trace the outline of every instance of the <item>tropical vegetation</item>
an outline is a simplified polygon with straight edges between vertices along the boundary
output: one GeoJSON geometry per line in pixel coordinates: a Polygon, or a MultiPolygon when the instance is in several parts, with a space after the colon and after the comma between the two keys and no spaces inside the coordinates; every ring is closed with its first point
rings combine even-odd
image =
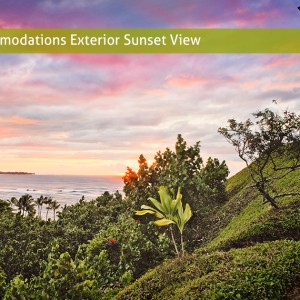
{"type": "Polygon", "coordinates": [[[185,224],[189,221],[192,216],[191,208],[188,203],[183,210],[182,200],[182,195],[179,187],[177,194],[176,199],[172,199],[166,187],[162,186],[159,189],[160,201],[150,197],[149,199],[155,208],[145,205],[141,205],[142,211],[136,211],[135,214],[139,216],[147,214],[151,214],[156,216],[159,219],[152,223],[157,226],[166,226],[170,225],[170,232],[174,246],[176,252],[179,257],[180,254],[173,233],[172,224],[176,225],[180,233],[181,239],[181,247],[182,255],[184,254],[183,231],[185,224]]]}
{"type": "MultiPolygon", "coordinates": [[[[216,158],[209,158],[205,163],[200,154],[200,142],[188,147],[182,136],[178,135],[174,150],[168,149],[157,152],[150,166],[142,154],[139,158],[139,170],[128,168],[124,176],[124,191],[113,193],[106,192],[90,202],[82,198],[75,204],[61,208],[56,201],[43,195],[36,199],[27,194],[18,199],[0,200],[0,299],[205,299],[299,299],[300,261],[300,170],[297,166],[299,124],[295,122],[282,124],[284,117],[266,110],[256,116],[265,120],[260,127],[240,123],[240,128],[247,129],[247,136],[264,146],[253,145],[246,151],[254,151],[252,160],[245,169],[228,179],[228,169],[225,162],[221,162],[216,158]],[[280,148],[272,151],[267,146],[276,140],[276,131],[269,130],[274,123],[284,125],[284,131],[292,123],[292,136],[280,139],[280,148]],[[266,199],[255,183],[255,179],[275,201],[276,205],[263,205],[266,199]],[[53,212],[42,218],[42,209],[53,212]],[[291,172],[285,166],[293,166],[291,172]]],[[[233,126],[223,131],[227,139],[236,139],[237,135],[232,130],[237,128],[233,126]]],[[[300,117],[295,114],[289,118],[295,120],[300,117]]]]}

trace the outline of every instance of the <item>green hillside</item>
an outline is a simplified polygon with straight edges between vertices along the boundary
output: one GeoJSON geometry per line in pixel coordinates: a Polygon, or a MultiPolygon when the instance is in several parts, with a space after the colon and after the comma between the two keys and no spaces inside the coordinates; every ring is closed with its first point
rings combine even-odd
{"type": "MultiPolygon", "coordinates": [[[[254,244],[256,242],[261,242],[279,239],[291,239],[300,240],[300,196],[292,197],[279,198],[278,203],[281,209],[275,209],[268,204],[262,204],[262,196],[254,189],[249,187],[251,184],[246,168],[240,172],[228,180],[227,185],[227,190],[231,196],[229,202],[221,209],[216,217],[219,220],[211,232],[208,241],[205,246],[211,249],[220,249],[225,250],[234,247],[243,247],[254,244]]],[[[285,190],[292,192],[296,192],[300,190],[300,169],[275,182],[275,185],[279,193],[285,190]]]]}
{"type": "MultiPolygon", "coordinates": [[[[203,246],[192,254],[180,259],[171,260],[150,271],[118,294],[115,299],[300,299],[300,198],[295,196],[278,199],[280,209],[276,209],[267,204],[262,204],[262,199],[258,192],[249,186],[251,183],[246,168],[228,180],[227,189],[231,199],[216,213],[209,231],[205,235],[203,246]]],[[[279,192],[286,190],[290,192],[300,191],[300,169],[279,180],[275,184],[279,192]]]]}

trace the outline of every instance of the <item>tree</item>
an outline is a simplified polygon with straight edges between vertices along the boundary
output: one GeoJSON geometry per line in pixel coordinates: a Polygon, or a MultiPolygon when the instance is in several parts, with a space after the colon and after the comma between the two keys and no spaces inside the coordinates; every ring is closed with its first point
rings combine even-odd
{"type": "Polygon", "coordinates": [[[60,206],[60,204],[55,200],[54,199],[51,203],[51,205],[53,212],[53,219],[55,220],[56,215],[56,211],[60,206]]]}
{"type": "Polygon", "coordinates": [[[14,197],[10,200],[12,204],[16,206],[18,208],[19,212],[22,216],[25,216],[25,213],[29,214],[33,214],[35,213],[35,209],[34,207],[35,205],[33,201],[34,200],[32,196],[28,194],[25,194],[18,199],[14,197]]]}
{"type": "Polygon", "coordinates": [[[42,208],[43,204],[47,204],[48,200],[48,197],[44,197],[42,194],[39,198],[37,198],[35,202],[37,206],[37,210],[38,210],[37,212],[39,217],[41,217],[42,208]]]}
{"type": "Polygon", "coordinates": [[[146,158],[141,154],[138,159],[139,167],[137,172],[128,167],[124,177],[123,176],[124,186],[123,190],[127,198],[131,199],[134,206],[136,208],[140,207],[141,204],[145,204],[148,197],[157,191],[157,187],[152,184],[158,180],[154,180],[154,176],[153,167],[149,168],[146,158]]]}
{"type": "MultiPolygon", "coordinates": [[[[191,209],[188,203],[183,210],[182,200],[182,195],[179,188],[175,199],[172,199],[165,186],[161,186],[158,192],[160,196],[160,201],[150,197],[149,199],[155,208],[146,205],[142,205],[141,208],[142,210],[134,212],[139,216],[149,214],[155,215],[159,219],[152,223],[158,226],[167,226],[173,224],[175,224],[179,230],[181,238],[181,244],[182,254],[184,254],[183,235],[183,230],[186,223],[188,222],[192,215],[191,209]]],[[[172,227],[170,227],[170,231],[175,250],[178,256],[180,255],[176,243],[173,232],[172,227]]]]}
{"type": "Polygon", "coordinates": [[[55,220],[56,216],[56,211],[60,206],[60,205],[55,199],[54,201],[51,197],[49,198],[48,198],[46,203],[49,205],[45,208],[47,209],[46,220],[48,217],[48,212],[49,210],[53,210],[53,220],[55,220]]]}
{"type": "Polygon", "coordinates": [[[27,215],[30,215],[28,214],[34,215],[36,211],[35,209],[35,205],[34,200],[32,196],[28,194],[26,194],[21,197],[21,201],[23,202],[24,211],[24,215],[26,211],[27,215]]]}
{"type": "Polygon", "coordinates": [[[3,200],[0,199],[0,213],[6,212],[7,211],[11,212],[12,210],[11,206],[9,201],[3,200]]]}
{"type": "Polygon", "coordinates": [[[147,204],[148,197],[156,197],[159,186],[166,186],[170,190],[178,190],[179,187],[184,198],[188,200],[195,209],[202,205],[202,200],[207,199],[213,200],[217,199],[221,202],[227,199],[224,187],[224,182],[226,181],[229,171],[224,160],[221,164],[218,159],[209,158],[205,166],[202,158],[200,154],[200,142],[196,142],[196,144],[188,147],[186,142],[179,133],[175,146],[175,152],[167,148],[164,152],[158,151],[154,158],[154,161],[149,168],[144,156],[140,154],[139,161],[139,170],[136,172],[128,167],[125,176],[123,177],[124,185],[124,192],[127,198],[131,199],[135,208],[139,208],[143,204],[147,204]]]}
{"type": "Polygon", "coordinates": [[[52,204],[53,200],[52,197],[48,197],[50,198],[47,198],[46,202],[44,203],[48,205],[46,208],[47,212],[46,213],[46,220],[48,220],[48,214],[49,210],[53,209],[52,208],[52,204]]]}
{"type": "Polygon", "coordinates": [[[200,154],[200,142],[196,142],[195,145],[188,147],[186,142],[179,133],[175,146],[175,151],[173,151],[168,148],[163,152],[158,152],[154,158],[155,160],[152,166],[153,172],[154,173],[157,186],[162,185],[166,186],[171,190],[176,190],[180,187],[185,198],[190,200],[197,198],[198,194],[202,194],[202,190],[198,182],[201,181],[203,164],[203,160],[200,154]]]}
{"type": "Polygon", "coordinates": [[[245,162],[251,178],[254,182],[254,186],[260,193],[263,197],[263,203],[269,202],[274,208],[279,208],[276,199],[281,197],[299,195],[300,193],[288,192],[280,193],[276,191],[275,180],[283,178],[300,167],[300,115],[286,110],[281,114],[274,112],[268,108],[253,114],[255,121],[248,120],[239,123],[234,119],[228,120],[228,127],[222,127],[218,130],[235,148],[240,158],[245,162]],[[287,158],[285,161],[279,158],[284,156],[287,158]],[[272,173],[268,172],[271,165],[272,173]]]}
{"type": "Polygon", "coordinates": [[[190,247],[198,247],[202,240],[203,236],[211,225],[212,216],[221,204],[222,205],[227,199],[227,195],[224,184],[227,178],[229,171],[225,161],[221,162],[216,158],[210,158],[204,164],[200,152],[200,141],[191,146],[190,147],[180,134],[178,134],[174,151],[167,147],[165,151],[158,151],[155,156],[152,164],[148,166],[146,159],[142,154],[139,158],[139,168],[137,172],[129,168],[123,178],[124,182],[124,191],[126,198],[130,200],[133,207],[136,210],[140,209],[141,205],[147,205],[149,197],[156,198],[160,196],[157,193],[160,186],[166,186],[170,192],[180,190],[184,200],[189,203],[193,212],[193,219],[186,225],[185,235],[190,247]]]}
{"type": "Polygon", "coordinates": [[[12,197],[10,200],[11,205],[12,205],[16,206],[18,210],[20,215],[21,215],[22,209],[22,204],[16,197],[12,197]]]}
{"type": "Polygon", "coordinates": [[[200,179],[198,183],[202,190],[202,195],[204,196],[212,202],[217,203],[223,203],[227,198],[227,194],[225,186],[225,182],[229,174],[229,170],[225,161],[220,162],[217,158],[213,158],[209,157],[205,165],[201,171],[201,175],[200,179]]]}

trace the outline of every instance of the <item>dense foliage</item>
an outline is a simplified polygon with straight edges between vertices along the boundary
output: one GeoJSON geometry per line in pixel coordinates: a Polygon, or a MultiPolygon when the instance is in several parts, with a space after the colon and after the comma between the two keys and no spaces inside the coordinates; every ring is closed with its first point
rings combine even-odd
{"type": "Polygon", "coordinates": [[[110,290],[113,293],[165,259],[173,255],[168,236],[155,227],[147,224],[141,224],[132,218],[132,212],[128,203],[123,200],[120,193],[111,194],[106,191],[103,195],[92,201],[87,202],[82,199],[76,204],[65,208],[58,215],[58,221],[45,221],[32,215],[24,216],[22,212],[16,214],[12,212],[6,201],[1,201],[0,226],[0,296],[5,295],[4,299],[14,299],[22,296],[27,299],[97,299],[110,295],[110,290]]]}
{"type": "Polygon", "coordinates": [[[200,154],[200,143],[198,142],[193,146],[188,147],[186,141],[178,134],[174,152],[168,148],[164,152],[158,151],[154,158],[154,162],[149,166],[144,156],[140,154],[139,161],[139,170],[136,172],[129,168],[123,178],[124,182],[124,190],[126,197],[132,200],[137,209],[143,204],[147,204],[148,197],[154,197],[158,196],[157,192],[160,186],[165,186],[170,190],[176,191],[180,188],[184,199],[193,204],[194,208],[201,207],[203,201],[216,201],[224,202],[226,198],[224,183],[229,173],[225,160],[221,164],[218,159],[209,157],[205,165],[200,154]]]}
{"type": "Polygon", "coordinates": [[[22,275],[18,275],[9,283],[4,299],[9,299],[18,295],[22,295],[27,299],[39,299],[42,294],[42,299],[99,299],[113,294],[120,288],[126,285],[139,276],[154,265],[160,263],[169,253],[169,239],[163,234],[155,233],[151,228],[138,224],[126,214],[121,214],[116,223],[107,224],[107,228],[102,230],[91,240],[80,246],[74,258],[67,252],[62,252],[59,244],[57,240],[53,240],[50,252],[47,259],[42,261],[43,269],[41,274],[27,279],[22,275]],[[147,238],[144,231],[152,231],[154,238],[152,240],[147,238]]]}
{"type": "MultiPolygon", "coordinates": [[[[228,249],[239,246],[242,247],[250,245],[256,242],[260,242],[285,238],[299,240],[300,232],[300,215],[297,213],[300,208],[300,196],[281,198],[278,202],[280,209],[274,209],[273,207],[263,205],[261,201],[261,194],[255,189],[249,188],[249,175],[246,168],[228,180],[227,187],[230,196],[230,199],[215,216],[212,221],[214,224],[207,239],[206,246],[216,249],[228,249]]],[[[300,168],[294,172],[289,174],[283,178],[277,179],[274,183],[279,192],[286,190],[293,192],[300,191],[300,168]]],[[[287,157],[277,158],[279,164],[280,160],[284,164],[288,164],[289,158],[287,157]]],[[[272,175],[272,165],[270,164],[266,170],[272,175]]]]}
{"type": "MultiPolygon", "coordinates": [[[[249,179],[249,172],[245,169],[229,179],[226,184],[227,190],[230,198],[212,218],[210,230],[204,240],[204,245],[189,256],[176,260],[169,261],[150,271],[119,294],[116,299],[248,299],[299,299],[300,294],[299,288],[300,272],[299,262],[300,230],[300,200],[298,196],[279,199],[280,209],[276,209],[262,204],[259,192],[248,187],[249,179]]],[[[279,192],[283,190],[299,191],[300,187],[300,169],[274,182],[279,192]]],[[[284,164],[288,163],[289,157],[284,157],[277,160],[284,164]]],[[[269,165],[267,171],[271,172],[273,165],[269,165]]]]}
{"type": "MultiPolygon", "coordinates": [[[[249,175],[246,169],[227,181],[228,170],[225,163],[211,158],[204,165],[200,153],[199,143],[189,148],[179,134],[174,151],[168,149],[164,152],[158,152],[152,165],[148,166],[146,159],[140,155],[138,172],[128,169],[124,177],[125,198],[118,192],[112,194],[108,192],[89,202],[82,199],[74,205],[64,207],[55,220],[57,203],[42,196],[35,200],[29,195],[9,201],[0,200],[0,299],[6,299],[137,299],[253,299],[278,299],[298,297],[297,284],[300,279],[300,242],[299,196],[279,198],[280,211],[261,204],[260,195],[257,190],[249,188],[249,175]],[[184,227],[185,240],[184,244],[190,252],[196,244],[203,246],[193,253],[175,259],[171,238],[168,231],[153,225],[154,218],[135,215],[134,211],[140,208],[165,216],[157,221],[171,220],[179,229],[174,238],[178,242],[184,227]],[[41,207],[46,204],[48,211],[53,211],[53,218],[46,221],[41,218],[41,207]],[[167,201],[174,210],[175,219],[170,218],[168,206],[161,210],[160,204],[167,201]],[[190,215],[188,202],[193,214],[189,222],[190,215]],[[179,221],[180,213],[184,219],[179,221]],[[165,188],[158,189],[163,184],[165,188]]],[[[299,190],[300,168],[282,177],[275,178],[273,183],[279,193],[289,190],[294,196],[299,190]]],[[[275,172],[273,162],[277,165],[288,165],[294,159],[284,151],[285,157],[276,157],[264,167],[270,177],[275,172]]]]}
{"type": "Polygon", "coordinates": [[[149,166],[144,156],[140,154],[139,161],[139,170],[136,172],[129,168],[123,178],[124,182],[124,192],[127,199],[132,202],[132,206],[137,210],[143,205],[149,205],[148,197],[159,198],[158,191],[160,186],[165,186],[172,192],[175,199],[177,191],[180,187],[184,202],[189,203],[193,212],[193,216],[191,220],[187,225],[185,235],[188,242],[188,246],[192,249],[200,244],[205,231],[208,230],[208,225],[212,216],[218,207],[221,207],[228,198],[226,193],[224,184],[229,173],[228,168],[225,161],[221,162],[215,158],[208,158],[205,165],[200,154],[200,143],[198,142],[193,146],[187,146],[186,142],[181,135],[178,135],[174,151],[168,148],[164,152],[158,151],[154,158],[154,162],[149,166]]]}

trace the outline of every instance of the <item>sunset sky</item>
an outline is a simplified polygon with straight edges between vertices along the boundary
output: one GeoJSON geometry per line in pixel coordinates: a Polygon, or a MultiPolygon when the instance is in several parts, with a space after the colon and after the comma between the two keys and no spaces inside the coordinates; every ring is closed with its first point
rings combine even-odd
{"type": "MultiPolygon", "coordinates": [[[[259,109],[268,107],[273,108],[272,99],[276,99],[280,109],[300,110],[300,55],[224,54],[152,54],[74,55],[60,54],[54,55],[40,54],[2,55],[0,57],[0,171],[26,171],[41,174],[123,174],[128,166],[136,168],[138,156],[142,153],[150,161],[158,150],[164,150],[167,146],[173,149],[177,134],[181,133],[189,145],[201,140],[201,150],[204,158],[211,156],[227,161],[232,174],[244,166],[233,149],[217,132],[218,127],[226,125],[227,119],[234,117],[242,121],[259,109]]],[[[51,28],[55,27],[78,28],[249,28],[299,28],[300,20],[299,1],[267,0],[254,1],[230,0],[154,0],[150,1],[138,0],[26,0],[6,1],[0,0],[0,28],[51,28]]]]}

